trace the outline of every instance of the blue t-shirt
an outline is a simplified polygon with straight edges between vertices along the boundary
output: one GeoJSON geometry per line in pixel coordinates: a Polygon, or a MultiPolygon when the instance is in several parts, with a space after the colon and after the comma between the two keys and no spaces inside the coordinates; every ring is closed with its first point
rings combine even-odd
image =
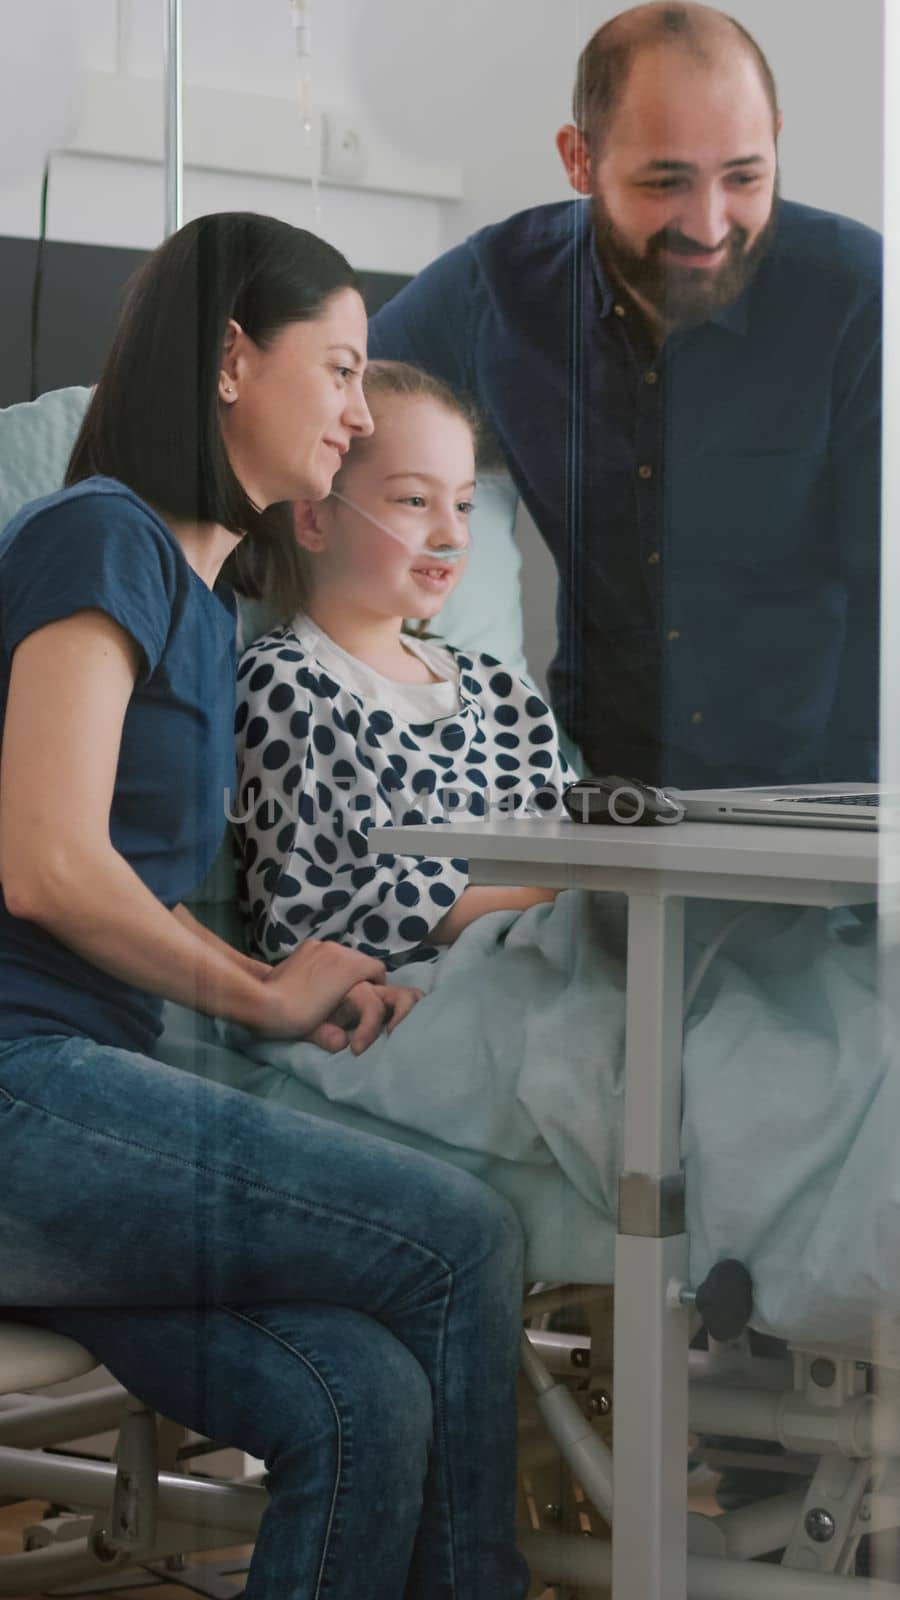
{"type": "MultiPolygon", "coordinates": [[[[110,819],[111,842],[159,901],[172,908],[201,882],[216,853],[225,825],[224,789],[234,787],[235,614],[232,596],[220,600],[191,568],[173,534],[151,508],[119,482],[101,476],[25,506],[0,535],[0,737],[4,723],[13,651],[30,632],[86,609],[100,609],[127,630],[140,647],[144,659],[125,716],[110,819]]],[[[80,1035],[123,1048],[146,1051],[160,1033],[162,1001],[101,971],[35,924],[8,913],[0,886],[0,1038],[42,1034],[80,1035]]],[[[84,727],[85,750],[89,758],[92,729],[84,727]]]]}
{"type": "Polygon", "coordinates": [[[677,329],[654,351],[635,308],[607,273],[596,248],[589,201],[540,206],[482,230],[432,264],[374,317],[368,355],[408,360],[473,393],[489,417],[515,481],[557,563],[559,651],[548,673],[553,707],[593,770],[689,786],[868,779],[875,775],[878,736],[881,358],[881,241],[873,231],[847,219],[784,201],[771,248],[741,296],[699,325],[677,329]]]}

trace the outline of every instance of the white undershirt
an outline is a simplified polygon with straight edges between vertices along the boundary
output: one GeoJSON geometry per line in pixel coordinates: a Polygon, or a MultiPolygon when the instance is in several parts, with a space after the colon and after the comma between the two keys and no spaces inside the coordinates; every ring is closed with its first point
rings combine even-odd
{"type": "Polygon", "coordinates": [[[306,613],[300,612],[294,618],[291,625],[302,646],[332,672],[341,684],[363,698],[411,723],[431,722],[457,714],[460,708],[459,669],[450,651],[437,642],[403,635],[401,642],[404,649],[424,662],[442,681],[423,684],[400,682],[385,676],[338,645],[306,613]]]}

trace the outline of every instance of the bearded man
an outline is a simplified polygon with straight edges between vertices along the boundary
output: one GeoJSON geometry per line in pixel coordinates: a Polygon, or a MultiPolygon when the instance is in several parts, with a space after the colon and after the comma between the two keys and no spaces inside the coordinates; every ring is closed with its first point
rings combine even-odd
{"type": "Polygon", "coordinates": [[[688,787],[872,779],[877,761],[881,368],[881,247],[878,235],[854,221],[779,199],[777,146],[782,121],[773,73],[759,46],[737,22],[703,5],[656,3],[626,11],[598,30],[578,61],[573,123],[560,130],[556,143],[578,200],[536,207],[478,232],[423,271],[372,321],[370,354],[415,362],[474,395],[487,415],[517,487],[555,559],[559,575],[558,650],[548,675],[553,707],[591,770],[688,787]]]}

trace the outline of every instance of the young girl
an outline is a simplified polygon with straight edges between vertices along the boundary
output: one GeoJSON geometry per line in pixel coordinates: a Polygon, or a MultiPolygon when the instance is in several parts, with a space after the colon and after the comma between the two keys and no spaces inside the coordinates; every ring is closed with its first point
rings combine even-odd
{"type": "Polygon", "coordinates": [[[328,500],[297,507],[298,582],[291,621],[263,636],[244,655],[238,675],[237,738],[241,776],[238,830],[246,876],[246,906],[252,947],[271,961],[283,958],[307,937],[336,940],[393,964],[435,954],[435,946],[453,941],[472,920],[490,910],[531,905],[554,897],[552,891],[469,887],[467,862],[369,853],[367,835],[375,825],[448,821],[455,812],[538,812],[555,809],[568,773],[550,711],[531,687],[491,656],[465,652],[404,630],[404,617],[433,618],[464,570],[475,470],[474,417],[450,389],[415,368],[388,362],[369,365],[363,384],[376,428],[371,440],[357,440],[328,500]]]}

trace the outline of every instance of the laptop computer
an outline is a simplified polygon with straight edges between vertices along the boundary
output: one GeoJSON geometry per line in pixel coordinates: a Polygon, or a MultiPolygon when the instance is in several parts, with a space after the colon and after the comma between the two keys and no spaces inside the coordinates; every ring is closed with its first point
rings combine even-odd
{"type": "Polygon", "coordinates": [[[892,809],[892,822],[900,818],[900,790],[889,790],[877,784],[831,785],[822,784],[685,791],[667,788],[667,792],[684,805],[687,819],[739,823],[763,823],[828,828],[877,829],[883,809],[892,809]]]}

